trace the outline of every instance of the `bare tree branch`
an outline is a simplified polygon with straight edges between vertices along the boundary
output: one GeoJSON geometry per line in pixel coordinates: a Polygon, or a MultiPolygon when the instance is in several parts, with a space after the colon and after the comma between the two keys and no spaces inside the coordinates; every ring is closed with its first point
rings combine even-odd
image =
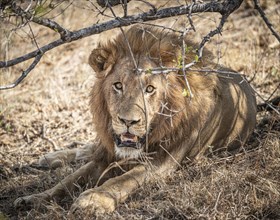
{"type": "Polygon", "coordinates": [[[9,89],[16,87],[17,85],[21,83],[24,78],[31,72],[39,62],[43,55],[43,53],[37,55],[32,63],[27,69],[23,71],[21,75],[18,79],[14,81],[14,83],[7,85],[0,86],[0,90],[9,89]]]}
{"type": "Polygon", "coordinates": [[[275,37],[276,37],[280,44],[280,36],[276,31],[271,23],[266,16],[265,12],[262,9],[259,4],[259,1],[257,0],[253,0],[255,5],[255,9],[257,10],[267,26],[275,37]]]}
{"type": "Polygon", "coordinates": [[[24,10],[20,7],[15,4],[11,4],[11,9],[16,15],[26,19],[26,20],[31,21],[40,25],[42,25],[51,29],[56,32],[58,32],[61,36],[61,38],[66,40],[67,41],[69,33],[70,33],[69,30],[68,30],[64,28],[56,22],[46,18],[41,17],[37,17],[32,14],[26,10],[24,10]]]}
{"type": "Polygon", "coordinates": [[[268,101],[263,102],[265,103],[258,104],[257,108],[258,112],[265,111],[275,111],[275,109],[278,109],[278,114],[280,114],[279,111],[280,113],[280,96],[279,96],[277,97],[276,97],[268,101]]]}
{"type": "MultiPolygon", "coordinates": [[[[203,49],[208,41],[217,34],[221,34],[222,33],[222,29],[224,25],[229,14],[223,14],[223,15],[219,24],[215,29],[211,31],[205,36],[203,38],[201,42],[198,47],[197,56],[193,61],[187,64],[186,65],[184,59],[181,61],[183,61],[182,66],[181,68],[171,67],[172,68],[163,67],[159,67],[146,70],[138,70],[140,71],[152,74],[158,74],[162,73],[165,74],[176,71],[181,71],[183,72],[187,87],[191,98],[193,95],[187,81],[186,75],[185,71],[188,70],[198,62],[202,58],[203,54],[203,49]]],[[[182,57],[185,57],[185,46],[183,41],[183,45],[182,52],[183,53],[182,57]]],[[[187,33],[183,32],[183,36],[187,33]]],[[[219,70],[216,71],[219,72],[219,70]]]]}
{"type": "MultiPolygon", "coordinates": [[[[209,12],[216,12],[223,15],[221,24],[221,27],[224,23],[226,18],[235,10],[239,7],[243,0],[226,0],[222,2],[218,0],[200,4],[197,4],[195,0],[191,5],[186,5],[166,8],[159,10],[152,9],[147,12],[131,16],[126,16],[126,14],[121,18],[118,17],[112,20],[103,23],[97,24],[75,31],[71,32],[64,28],[54,21],[48,19],[35,17],[31,14],[14,5],[12,6],[12,10],[26,19],[49,28],[60,33],[61,38],[52,42],[29,53],[11,60],[5,61],[0,61],[0,68],[9,67],[30,59],[36,57],[31,66],[25,71],[22,74],[13,84],[6,86],[0,86],[0,90],[5,89],[12,88],[19,84],[35,66],[39,61],[43,54],[50,50],[66,43],[74,41],[118,27],[128,26],[136,23],[155,20],[170,17],[186,14],[192,13],[209,12]]],[[[201,45],[200,49],[201,51],[205,43],[213,36],[221,31],[220,25],[218,30],[205,37],[204,41],[201,45]]],[[[108,6],[112,3],[106,0],[106,5],[108,6]]],[[[119,3],[123,3],[123,1],[119,1],[119,3]]]]}
{"type": "Polygon", "coordinates": [[[229,14],[223,14],[223,15],[219,24],[216,29],[211,31],[205,36],[204,37],[202,41],[199,46],[198,50],[199,60],[202,56],[202,51],[205,45],[211,38],[217,34],[221,34],[222,30],[223,27],[225,23],[227,18],[228,18],[229,14]]]}
{"type": "MultiPolygon", "coordinates": [[[[118,18],[102,23],[93,25],[73,32],[69,32],[68,41],[61,39],[52,42],[44,46],[39,49],[17,58],[7,61],[0,61],[0,68],[12,66],[37,56],[40,51],[44,53],[54,48],[66,43],[74,41],[109,30],[119,27],[128,26],[135,23],[155,20],[170,17],[181,15],[189,13],[190,5],[184,5],[175,7],[165,8],[157,11],[151,10],[147,12],[123,18],[118,18]]],[[[199,4],[192,5],[192,13],[209,12],[216,12],[222,14],[229,14],[229,8],[231,12],[235,10],[240,5],[243,0],[235,0],[236,4],[232,4],[231,0],[227,0],[221,3],[220,1],[216,2],[211,2],[199,4]]]]}

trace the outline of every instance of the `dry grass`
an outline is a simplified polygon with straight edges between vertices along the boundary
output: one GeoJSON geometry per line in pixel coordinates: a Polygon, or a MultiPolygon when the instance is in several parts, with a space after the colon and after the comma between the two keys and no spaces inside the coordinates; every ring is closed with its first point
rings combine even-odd
{"type": "MultiPolygon", "coordinates": [[[[74,165],[55,170],[39,170],[33,165],[41,154],[58,149],[74,141],[89,142],[94,138],[88,106],[89,91],[94,79],[92,71],[87,64],[87,57],[100,37],[94,36],[56,49],[46,54],[39,65],[24,82],[23,84],[12,90],[0,91],[0,219],[66,219],[71,198],[58,205],[52,203],[44,210],[17,211],[12,204],[17,197],[42,191],[51,187],[74,169],[74,165]]],[[[113,213],[109,215],[100,216],[100,219],[260,219],[280,219],[280,116],[274,113],[258,113],[258,126],[247,145],[240,153],[233,157],[206,157],[198,161],[189,162],[185,161],[182,168],[169,178],[156,184],[143,186],[113,213]]],[[[244,4],[243,8],[234,14],[226,25],[222,36],[217,37],[210,42],[209,46],[215,54],[220,56],[219,62],[245,74],[260,95],[265,99],[278,87],[280,79],[280,49],[279,45],[260,19],[249,6],[244,4]]],[[[60,16],[56,19],[72,29],[93,23],[88,17],[91,11],[73,6],[67,10],[65,15],[60,16]]],[[[9,47],[9,56],[13,57],[31,50],[34,46],[25,38],[22,32],[14,34],[9,47]]],[[[194,16],[197,32],[191,38],[198,39],[218,23],[218,17],[200,16],[194,16]]],[[[267,1],[266,12],[280,33],[280,4],[267,1]]],[[[34,27],[39,44],[42,45],[55,36],[44,29],[34,27]]],[[[1,85],[14,76],[22,66],[10,69],[0,76],[1,85]]],[[[1,51],[6,48],[6,38],[1,35],[1,51]]],[[[175,19],[160,22],[171,25],[175,19]]],[[[182,25],[182,21],[178,20],[176,26],[182,25]]],[[[279,88],[274,95],[280,95],[279,88]]],[[[5,53],[0,52],[1,60],[5,53]]]]}

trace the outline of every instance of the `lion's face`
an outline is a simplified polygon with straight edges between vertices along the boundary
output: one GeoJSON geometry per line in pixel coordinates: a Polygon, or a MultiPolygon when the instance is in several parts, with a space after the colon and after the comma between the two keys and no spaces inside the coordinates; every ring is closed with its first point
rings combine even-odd
{"type": "MultiPolygon", "coordinates": [[[[161,75],[156,75],[141,73],[136,73],[133,62],[128,57],[115,64],[111,72],[106,77],[104,84],[108,109],[111,119],[114,143],[117,156],[124,157],[138,157],[141,152],[145,149],[145,145],[150,132],[153,128],[152,123],[159,113],[163,102],[166,89],[166,79],[161,75]]],[[[146,58],[144,58],[139,60],[138,68],[147,69],[157,66],[153,62],[146,58]]]]}

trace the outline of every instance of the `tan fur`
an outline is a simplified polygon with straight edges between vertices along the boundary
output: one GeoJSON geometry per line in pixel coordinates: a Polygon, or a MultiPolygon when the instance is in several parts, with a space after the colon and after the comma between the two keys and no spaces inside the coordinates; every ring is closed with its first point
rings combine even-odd
{"type": "MultiPolygon", "coordinates": [[[[100,44],[90,55],[89,62],[96,73],[96,81],[91,92],[90,106],[97,135],[96,144],[87,147],[82,150],[71,151],[65,159],[69,161],[78,156],[91,154],[90,162],[62,182],[69,188],[73,190],[73,183],[79,178],[86,182],[90,179],[94,184],[109,164],[125,157],[134,157],[140,160],[145,160],[147,153],[153,153],[152,170],[143,165],[136,166],[126,173],[108,180],[100,186],[86,191],[80,195],[71,208],[72,214],[81,211],[91,213],[113,211],[118,203],[124,201],[134,190],[145,182],[150,181],[154,175],[149,175],[150,171],[162,176],[169,175],[185,157],[192,158],[204,153],[224,149],[235,149],[244,143],[254,128],[256,113],[256,103],[253,91],[248,83],[238,74],[212,63],[212,56],[208,51],[204,51],[205,58],[194,66],[198,69],[217,69],[224,73],[191,71],[187,71],[187,79],[194,97],[184,94],[187,90],[186,83],[182,71],[172,72],[165,74],[149,74],[149,70],[158,67],[180,67],[182,59],[182,39],[177,34],[136,25],[125,32],[125,37],[121,34],[114,40],[100,44]],[[139,138],[146,137],[146,141],[141,148],[137,149],[129,147],[118,147],[113,135],[121,136],[128,131],[139,138]],[[156,89],[150,94],[147,89],[150,85],[156,89]],[[115,86],[118,81],[122,83],[122,90],[115,86]],[[136,71],[136,67],[143,70],[147,73],[136,71]]],[[[17,206],[27,203],[32,203],[58,197],[64,189],[60,184],[44,193],[21,198],[15,202],[17,206]]],[[[186,51],[185,64],[195,60],[196,45],[190,41],[186,40],[186,51]]],[[[56,154],[50,154],[40,161],[45,164],[47,160],[57,163],[57,159],[65,160],[61,155],[63,151],[56,154]]]]}

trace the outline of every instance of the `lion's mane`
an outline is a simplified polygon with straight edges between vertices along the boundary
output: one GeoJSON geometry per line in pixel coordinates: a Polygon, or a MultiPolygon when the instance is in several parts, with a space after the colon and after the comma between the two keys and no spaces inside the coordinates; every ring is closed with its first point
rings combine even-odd
{"type": "MultiPolygon", "coordinates": [[[[187,78],[193,93],[195,97],[192,98],[182,95],[182,91],[187,88],[182,73],[171,73],[169,77],[169,86],[166,92],[167,96],[168,109],[164,110],[163,114],[158,114],[152,122],[152,130],[149,136],[149,151],[157,151],[159,155],[172,148],[181,147],[183,142],[187,139],[196,138],[199,136],[199,143],[194,147],[190,144],[187,155],[191,157],[194,156],[201,151],[200,146],[204,146],[208,141],[209,137],[208,133],[214,133],[213,129],[224,129],[215,127],[206,127],[209,119],[214,117],[216,121],[225,119],[221,110],[222,108],[234,109],[237,103],[233,100],[225,105],[228,106],[222,106],[221,93],[227,89],[223,79],[215,74],[202,72],[190,71],[187,74],[187,78]],[[165,116],[170,114],[170,119],[165,116]]],[[[136,57],[146,56],[157,62],[159,66],[171,67],[175,65],[182,56],[182,38],[176,34],[152,28],[142,27],[138,25],[131,28],[123,34],[119,34],[115,39],[104,43],[100,43],[97,48],[103,51],[107,58],[102,67],[114,65],[118,60],[133,56],[136,57]]],[[[108,151],[110,156],[114,156],[111,120],[108,110],[106,97],[103,85],[106,78],[97,75],[96,80],[91,92],[90,106],[97,135],[101,143],[108,151]]],[[[194,67],[202,69],[214,67],[212,54],[204,49],[204,58],[194,67]]],[[[186,46],[190,49],[186,53],[185,63],[193,61],[195,57],[197,46],[189,40],[185,40],[186,46]]],[[[96,65],[96,55],[94,51],[89,58],[89,62],[91,66],[96,65]]],[[[231,127],[226,133],[220,132],[215,136],[231,135],[231,127]]],[[[229,138],[224,138],[223,144],[230,142],[229,138]]],[[[234,120],[230,119],[229,123],[232,123],[232,129],[234,129],[234,120]]],[[[245,136],[248,135],[245,126],[247,125],[240,125],[244,126],[245,136]]],[[[246,107],[244,114],[248,114],[249,111],[246,107]]]]}

